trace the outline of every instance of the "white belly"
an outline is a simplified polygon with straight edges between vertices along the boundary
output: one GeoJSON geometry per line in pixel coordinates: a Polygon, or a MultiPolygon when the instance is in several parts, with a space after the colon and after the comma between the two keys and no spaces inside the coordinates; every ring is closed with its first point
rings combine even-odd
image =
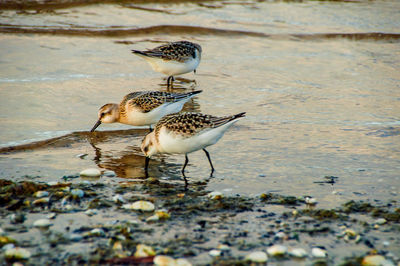
{"type": "Polygon", "coordinates": [[[155,71],[162,73],[166,75],[171,76],[178,75],[191,72],[195,70],[197,67],[199,63],[199,58],[193,59],[191,59],[185,62],[170,61],[166,61],[158,58],[146,58],[146,59],[155,71]]]}
{"type": "Polygon", "coordinates": [[[160,130],[159,139],[158,151],[164,153],[174,153],[185,154],[193,152],[214,144],[222,137],[225,132],[236,120],[234,120],[220,127],[206,130],[194,136],[186,138],[175,134],[170,132],[166,132],[164,128],[160,130]]]}

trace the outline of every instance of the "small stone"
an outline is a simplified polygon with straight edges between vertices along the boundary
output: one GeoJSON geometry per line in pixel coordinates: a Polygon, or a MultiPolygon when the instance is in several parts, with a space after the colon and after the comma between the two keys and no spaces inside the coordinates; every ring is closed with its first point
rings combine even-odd
{"type": "Polygon", "coordinates": [[[361,265],[366,266],[394,266],[394,265],[391,261],[387,260],[381,255],[369,255],[365,257],[364,257],[361,263],[361,265]]]}
{"type": "Polygon", "coordinates": [[[17,242],[13,239],[7,236],[0,236],[0,246],[9,245],[13,245],[13,247],[14,247],[13,243],[17,242]]]}
{"type": "Polygon", "coordinates": [[[268,259],[268,257],[266,253],[261,251],[255,251],[257,252],[253,252],[247,255],[246,254],[245,260],[257,263],[265,263],[268,259]]]}
{"type": "Polygon", "coordinates": [[[281,232],[277,232],[275,235],[276,238],[281,239],[286,238],[287,237],[285,233],[280,231],[281,232]]]}
{"type": "Polygon", "coordinates": [[[23,248],[17,247],[13,248],[12,248],[5,251],[4,255],[6,259],[11,260],[26,260],[30,258],[31,256],[31,254],[29,250],[23,248]]]}
{"type": "Polygon", "coordinates": [[[316,248],[312,248],[311,253],[313,257],[318,258],[325,258],[327,256],[327,252],[323,249],[315,247],[316,248]]]}
{"type": "Polygon", "coordinates": [[[36,220],[33,224],[34,227],[43,228],[47,228],[51,226],[52,224],[50,220],[48,219],[38,219],[40,220],[36,220]]]}
{"type": "Polygon", "coordinates": [[[125,204],[122,207],[122,208],[130,210],[145,211],[147,212],[154,211],[155,207],[154,204],[148,201],[145,201],[141,200],[133,203],[125,204]]]}
{"type": "Polygon", "coordinates": [[[376,220],[375,223],[379,225],[382,225],[386,223],[388,221],[384,218],[380,218],[376,220]]]}
{"type": "Polygon", "coordinates": [[[349,236],[351,238],[356,238],[354,237],[358,234],[353,230],[351,229],[347,229],[344,231],[345,235],[349,236]]]}
{"type": "Polygon", "coordinates": [[[216,200],[219,200],[223,198],[223,193],[216,191],[212,192],[207,195],[210,199],[216,200]]]}
{"type": "Polygon", "coordinates": [[[315,205],[317,204],[317,200],[315,198],[309,197],[305,197],[305,203],[309,205],[315,205]]]}
{"type": "Polygon", "coordinates": [[[290,250],[289,253],[291,256],[299,258],[303,258],[307,256],[308,255],[306,251],[302,248],[294,248],[290,250]]]}
{"type": "Polygon", "coordinates": [[[69,236],[69,240],[74,242],[78,242],[82,240],[83,238],[81,235],[77,234],[72,234],[69,236]]]}
{"type": "Polygon", "coordinates": [[[115,172],[111,170],[104,171],[104,176],[111,177],[115,177],[116,175],[116,173],[115,172]]]}
{"type": "Polygon", "coordinates": [[[274,245],[272,246],[267,249],[267,253],[272,256],[283,256],[287,251],[287,247],[286,247],[282,245],[274,245]]]}
{"type": "Polygon", "coordinates": [[[48,219],[54,219],[55,218],[57,214],[53,212],[51,213],[50,213],[45,217],[48,219]]]}
{"type": "Polygon", "coordinates": [[[209,251],[209,255],[213,257],[217,257],[221,256],[222,253],[221,250],[214,249],[209,251]]]}
{"type": "Polygon", "coordinates": [[[86,169],[80,172],[80,176],[95,177],[97,177],[101,175],[101,173],[99,169],[93,168],[88,168],[90,169],[86,169]]]}
{"type": "Polygon", "coordinates": [[[72,189],[70,193],[71,193],[71,195],[75,198],[82,198],[84,195],[85,194],[83,190],[79,189],[72,189]]]}
{"type": "Polygon", "coordinates": [[[38,191],[34,193],[34,197],[40,198],[47,197],[49,194],[49,192],[45,191],[38,191]]]}
{"type": "Polygon", "coordinates": [[[9,216],[10,220],[10,221],[12,224],[16,224],[23,223],[26,219],[26,217],[24,213],[14,213],[9,216]]]}
{"type": "Polygon", "coordinates": [[[96,229],[91,230],[89,235],[92,236],[97,236],[102,237],[106,235],[103,229],[99,228],[94,228],[96,229]]]}
{"type": "Polygon", "coordinates": [[[218,249],[222,251],[230,251],[231,249],[228,245],[224,244],[220,244],[217,246],[217,250],[218,249]]]}
{"type": "Polygon", "coordinates": [[[160,219],[157,215],[153,215],[151,216],[146,219],[146,222],[156,222],[160,220],[160,219]]]}
{"type": "Polygon", "coordinates": [[[170,218],[170,214],[165,210],[158,210],[157,212],[156,210],[156,215],[158,216],[160,220],[165,220],[170,218]]]}
{"type": "Polygon", "coordinates": [[[50,199],[49,197],[44,197],[33,201],[32,204],[33,205],[35,206],[40,205],[47,205],[49,203],[50,199]]]}
{"type": "Polygon", "coordinates": [[[155,256],[153,260],[154,265],[159,266],[175,266],[176,264],[176,260],[171,257],[163,255],[157,255],[159,256],[155,256]]]}
{"type": "Polygon", "coordinates": [[[112,249],[115,251],[123,251],[123,246],[121,242],[122,241],[118,241],[114,242],[112,249]]]}
{"type": "Polygon", "coordinates": [[[124,203],[126,202],[124,198],[119,194],[115,195],[114,195],[112,199],[115,203],[124,203]]]}
{"type": "Polygon", "coordinates": [[[71,188],[67,186],[68,187],[65,187],[61,188],[61,191],[66,192],[70,192],[71,188]]]}
{"type": "Polygon", "coordinates": [[[155,252],[153,248],[144,244],[138,244],[136,247],[136,251],[134,255],[136,257],[143,257],[154,256],[155,254],[155,252]]]}
{"type": "Polygon", "coordinates": [[[89,209],[84,212],[84,213],[89,216],[92,216],[97,214],[97,211],[93,209],[89,209]]]}

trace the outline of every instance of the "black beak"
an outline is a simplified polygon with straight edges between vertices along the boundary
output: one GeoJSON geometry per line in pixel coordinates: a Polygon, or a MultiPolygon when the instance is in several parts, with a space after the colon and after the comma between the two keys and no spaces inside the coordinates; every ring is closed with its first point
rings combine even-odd
{"type": "Polygon", "coordinates": [[[93,127],[90,132],[94,132],[97,127],[101,124],[101,120],[98,120],[93,127]]]}

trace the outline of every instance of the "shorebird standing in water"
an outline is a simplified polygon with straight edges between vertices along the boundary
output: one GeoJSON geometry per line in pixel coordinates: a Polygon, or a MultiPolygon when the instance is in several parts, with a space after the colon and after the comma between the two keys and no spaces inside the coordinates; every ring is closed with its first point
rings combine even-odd
{"type": "Polygon", "coordinates": [[[192,97],[202,92],[201,90],[185,93],[178,93],[154,91],[143,91],[130,93],[124,97],[120,104],[110,103],[104,105],[99,109],[98,116],[98,120],[91,130],[92,133],[101,123],[112,123],[116,122],[136,126],[150,126],[151,131],[151,125],[155,124],[164,116],[172,113],[176,113],[182,110],[184,104],[192,97]]]}
{"type": "Polygon", "coordinates": [[[156,71],[164,74],[168,76],[167,82],[167,86],[171,86],[174,80],[174,76],[177,75],[188,73],[192,71],[196,72],[196,69],[200,62],[202,50],[200,45],[187,41],[180,41],[176,42],[171,42],[164,45],[159,46],[155,48],[143,51],[136,50],[132,50],[133,53],[145,59],[152,67],[156,71]]]}
{"type": "Polygon", "coordinates": [[[184,172],[189,160],[187,154],[201,149],[205,152],[211,168],[211,172],[210,176],[212,176],[214,169],[211,159],[208,152],[205,148],[216,143],[223,135],[228,128],[240,118],[245,117],[245,112],[230,116],[219,117],[197,113],[193,113],[171,114],[164,117],[155,125],[155,129],[144,138],[142,142],[141,149],[146,156],[145,167],[146,176],[148,176],[148,170],[149,158],[153,155],[159,153],[172,153],[185,154],[185,162],[181,171],[186,183],[185,173],[184,172]]]}

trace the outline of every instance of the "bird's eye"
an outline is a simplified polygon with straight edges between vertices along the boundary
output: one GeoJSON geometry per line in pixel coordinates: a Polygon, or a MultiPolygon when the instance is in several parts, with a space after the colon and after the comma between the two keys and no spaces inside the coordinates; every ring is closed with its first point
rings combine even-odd
{"type": "Polygon", "coordinates": [[[100,115],[100,117],[104,117],[106,113],[104,112],[103,111],[100,115]]]}

